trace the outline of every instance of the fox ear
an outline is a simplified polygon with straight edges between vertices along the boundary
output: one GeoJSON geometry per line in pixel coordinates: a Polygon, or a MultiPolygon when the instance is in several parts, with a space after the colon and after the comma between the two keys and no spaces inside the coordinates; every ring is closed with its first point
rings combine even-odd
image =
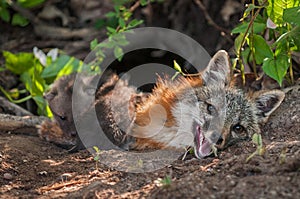
{"type": "Polygon", "coordinates": [[[223,83],[226,85],[228,85],[230,81],[230,69],[229,58],[227,52],[223,50],[220,50],[213,56],[208,65],[207,68],[203,71],[202,76],[203,79],[205,84],[216,83],[223,83]]]}
{"type": "Polygon", "coordinates": [[[265,123],[268,119],[271,114],[272,113],[277,109],[282,102],[285,96],[284,92],[283,92],[279,90],[274,90],[270,91],[266,91],[258,92],[255,94],[254,95],[254,101],[258,111],[257,114],[259,118],[260,123],[265,123]]]}
{"type": "Polygon", "coordinates": [[[50,92],[44,94],[43,97],[45,99],[49,102],[50,101],[58,94],[55,93],[50,91],[50,92]]]}

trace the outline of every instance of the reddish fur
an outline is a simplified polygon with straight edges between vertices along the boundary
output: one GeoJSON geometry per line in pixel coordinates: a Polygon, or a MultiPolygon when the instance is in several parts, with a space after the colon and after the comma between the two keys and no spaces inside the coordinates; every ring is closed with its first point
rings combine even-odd
{"type": "Polygon", "coordinates": [[[139,150],[154,149],[162,149],[166,147],[161,143],[159,143],[147,138],[138,138],[135,143],[131,147],[135,149],[135,150],[139,150]]]}
{"type": "MultiPolygon", "coordinates": [[[[192,87],[199,87],[203,85],[203,82],[200,76],[195,77],[190,77],[186,78],[182,77],[177,80],[171,81],[173,80],[164,80],[161,78],[159,78],[157,85],[153,90],[152,94],[145,100],[141,103],[137,105],[136,112],[136,116],[135,123],[140,126],[145,126],[149,124],[151,119],[149,113],[152,107],[157,104],[161,105],[165,110],[167,115],[167,119],[164,126],[168,127],[175,126],[176,124],[175,118],[172,113],[172,108],[177,99],[176,100],[177,96],[181,95],[183,91],[192,87]]],[[[142,138],[137,138],[137,142],[135,144],[134,148],[139,150],[149,148],[164,148],[166,147],[162,144],[154,141],[150,139],[142,138]]],[[[135,132],[136,137],[143,137],[143,132],[135,132]]]]}
{"type": "Polygon", "coordinates": [[[66,135],[61,129],[56,122],[50,121],[44,121],[39,127],[39,133],[40,137],[45,139],[45,140],[53,142],[59,144],[64,144],[72,142],[75,139],[71,137],[66,135]]]}
{"type": "Polygon", "coordinates": [[[146,100],[137,107],[136,116],[136,120],[135,122],[139,125],[144,126],[149,124],[150,120],[149,115],[149,110],[150,112],[152,106],[156,104],[159,104],[163,106],[167,113],[167,120],[165,124],[166,127],[169,127],[175,125],[175,121],[171,111],[173,106],[176,101],[176,96],[180,95],[184,90],[190,87],[195,87],[202,86],[202,80],[198,77],[190,78],[192,77],[184,79],[185,78],[180,78],[180,79],[173,82],[163,80],[163,79],[159,78],[157,85],[154,89],[152,94],[149,96],[147,100],[146,100]]]}

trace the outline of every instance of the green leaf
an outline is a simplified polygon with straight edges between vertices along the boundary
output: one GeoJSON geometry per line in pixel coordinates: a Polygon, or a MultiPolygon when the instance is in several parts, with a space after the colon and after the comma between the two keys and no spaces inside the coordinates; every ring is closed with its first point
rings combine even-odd
{"type": "Polygon", "coordinates": [[[48,66],[47,65],[43,71],[42,70],[41,77],[43,78],[47,78],[56,77],[56,76],[59,72],[61,70],[66,66],[71,59],[71,57],[67,55],[60,55],[53,63],[48,66]]]}
{"type": "Polygon", "coordinates": [[[129,22],[128,26],[129,28],[133,28],[143,23],[143,20],[141,20],[133,19],[133,20],[129,22]]]}
{"type": "MultiPolygon", "coordinates": [[[[249,22],[244,22],[246,23],[243,23],[234,28],[231,32],[233,34],[242,33],[246,33],[246,31],[249,25],[249,22]]],[[[255,34],[260,33],[264,31],[266,27],[266,24],[265,23],[253,22],[253,31],[255,34]]],[[[248,32],[248,33],[251,32],[251,27],[248,32]]]]}
{"type": "Polygon", "coordinates": [[[123,18],[119,18],[118,22],[119,22],[120,27],[123,28],[126,26],[125,20],[123,18]]]}
{"type": "Polygon", "coordinates": [[[132,15],[132,12],[128,11],[126,11],[123,13],[123,17],[126,22],[132,15]]]}
{"type": "Polygon", "coordinates": [[[8,10],[6,8],[0,7],[0,16],[3,21],[8,22],[10,21],[10,14],[8,10]]]}
{"type": "Polygon", "coordinates": [[[7,51],[3,51],[3,55],[5,59],[5,65],[7,69],[14,73],[19,75],[30,69],[30,68],[34,66],[34,61],[35,59],[32,53],[22,53],[14,54],[7,51]]]}
{"type": "Polygon", "coordinates": [[[245,63],[249,62],[247,61],[252,61],[250,60],[249,59],[250,53],[250,48],[248,47],[244,49],[241,53],[243,59],[245,63]]]}
{"type": "Polygon", "coordinates": [[[95,39],[90,42],[90,49],[93,50],[95,49],[98,44],[98,41],[96,37],[95,39]]]}
{"type": "MultiPolygon", "coordinates": [[[[300,26],[296,26],[290,31],[283,33],[273,44],[273,46],[279,47],[281,48],[282,46],[287,47],[287,43],[289,43],[290,48],[295,51],[299,51],[300,49],[300,36],[299,38],[300,32],[300,26]]],[[[286,51],[287,53],[287,50],[286,51]]]]}
{"type": "Polygon", "coordinates": [[[112,34],[116,33],[117,32],[116,29],[108,26],[106,27],[108,32],[112,34]]]}
{"type": "Polygon", "coordinates": [[[116,15],[116,13],[114,12],[108,12],[108,13],[104,15],[108,18],[115,17],[116,15]]]}
{"type": "Polygon", "coordinates": [[[182,73],[182,70],[180,66],[176,61],[177,60],[173,60],[174,69],[180,73],[182,73]]]}
{"type": "Polygon", "coordinates": [[[254,33],[253,38],[253,45],[255,60],[257,64],[262,64],[264,59],[267,58],[271,58],[273,57],[273,53],[269,45],[268,45],[263,37],[259,35],[255,35],[254,33]]]}
{"type": "Polygon", "coordinates": [[[247,9],[244,11],[248,13],[258,7],[253,4],[248,4],[247,9]]]}
{"type": "Polygon", "coordinates": [[[253,134],[252,138],[252,142],[256,144],[258,146],[262,146],[262,139],[261,134],[256,133],[254,134],[253,134]]]}
{"type": "Polygon", "coordinates": [[[291,30],[290,39],[291,37],[292,43],[296,48],[295,47],[294,51],[298,51],[299,53],[300,49],[300,36],[299,38],[300,32],[300,26],[296,26],[295,28],[291,30]]]}
{"type": "Polygon", "coordinates": [[[83,67],[83,62],[73,57],[72,56],[68,63],[64,66],[62,70],[61,69],[57,75],[57,79],[58,78],[62,76],[70,74],[74,72],[81,71],[82,65],[83,67]]]}
{"type": "Polygon", "coordinates": [[[142,6],[146,6],[148,4],[148,0],[140,0],[141,7],[142,6]]]}
{"type": "Polygon", "coordinates": [[[22,27],[23,27],[29,24],[29,22],[26,18],[21,15],[17,13],[13,15],[12,22],[11,21],[12,25],[18,25],[22,27]]]}
{"type": "Polygon", "coordinates": [[[121,47],[117,46],[114,48],[114,56],[119,60],[117,61],[121,61],[124,53],[123,54],[123,49],[121,47]]]}
{"type": "Polygon", "coordinates": [[[286,74],[288,67],[289,69],[290,61],[288,56],[284,54],[280,54],[279,56],[271,58],[266,58],[263,63],[263,65],[262,67],[264,72],[269,76],[278,82],[281,87],[282,83],[283,79],[286,74]]]}
{"type": "Polygon", "coordinates": [[[283,13],[283,20],[286,22],[296,25],[300,26],[300,7],[295,7],[293,8],[289,8],[284,10],[283,13]]]}
{"type": "Polygon", "coordinates": [[[38,111],[37,111],[39,115],[43,115],[48,117],[52,117],[52,113],[48,105],[47,104],[46,100],[42,97],[44,96],[38,95],[40,96],[34,96],[33,99],[37,105],[38,107],[38,111]]]}
{"type": "Polygon", "coordinates": [[[108,22],[104,19],[100,19],[96,21],[95,24],[96,29],[102,29],[107,23],[108,22]]]}
{"type": "Polygon", "coordinates": [[[41,74],[43,67],[39,62],[36,62],[34,66],[27,71],[22,74],[21,77],[22,82],[24,83],[26,88],[30,93],[33,97],[38,95],[42,96],[44,92],[45,88],[45,82],[43,78],[42,79],[41,74]]]}
{"type": "Polygon", "coordinates": [[[115,41],[115,44],[121,46],[125,46],[129,44],[129,43],[126,38],[125,34],[117,34],[112,37],[113,41],[115,41]]]}
{"type": "Polygon", "coordinates": [[[20,78],[23,83],[24,83],[26,90],[27,90],[31,93],[32,93],[32,89],[33,85],[32,79],[29,72],[25,72],[21,74],[20,78]]]}
{"type": "Polygon", "coordinates": [[[240,33],[242,34],[239,34],[237,38],[236,38],[234,42],[235,52],[238,53],[239,53],[240,49],[242,46],[242,42],[244,35],[244,33],[240,33]]]}
{"type": "Polygon", "coordinates": [[[283,13],[284,9],[291,8],[295,7],[300,6],[300,0],[268,0],[267,13],[268,15],[271,19],[276,25],[281,25],[283,22],[283,13]]]}
{"type": "Polygon", "coordinates": [[[22,7],[26,8],[30,8],[35,7],[42,4],[45,0],[19,0],[17,1],[22,7]]]}

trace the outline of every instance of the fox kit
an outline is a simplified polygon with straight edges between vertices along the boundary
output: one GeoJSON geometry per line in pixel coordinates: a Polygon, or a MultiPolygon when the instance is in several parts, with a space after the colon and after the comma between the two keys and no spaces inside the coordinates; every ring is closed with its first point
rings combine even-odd
{"type": "MultiPolygon", "coordinates": [[[[78,135],[73,116],[72,101],[73,93],[73,88],[75,80],[79,81],[76,94],[80,96],[76,96],[84,99],[87,95],[91,95],[96,98],[93,104],[80,104],[84,109],[80,116],[83,117],[87,117],[92,108],[95,108],[100,125],[105,134],[110,140],[115,145],[125,149],[128,149],[127,143],[129,140],[122,129],[117,126],[121,122],[130,123],[130,115],[125,116],[124,114],[119,111],[113,111],[111,107],[112,93],[114,93],[115,102],[121,110],[131,104],[131,110],[134,110],[134,104],[128,102],[130,98],[138,99],[139,95],[134,87],[129,87],[127,81],[119,80],[118,76],[109,72],[97,84],[95,88],[90,87],[91,82],[99,79],[99,76],[87,76],[75,73],[62,77],[54,82],[50,90],[44,94],[44,98],[47,100],[54,117],[54,121],[47,121],[41,124],[39,128],[39,133],[40,137],[72,152],[85,148],[78,135]]],[[[83,102],[86,100],[80,100],[83,102]]]]}
{"type": "MultiPolygon", "coordinates": [[[[213,57],[204,71],[197,76],[181,77],[176,80],[171,80],[167,78],[160,78],[150,95],[139,93],[136,88],[129,86],[127,81],[121,80],[115,75],[111,75],[97,89],[95,97],[95,103],[98,119],[103,130],[113,143],[126,149],[135,150],[174,148],[193,147],[196,158],[202,158],[211,154],[213,148],[223,149],[237,141],[247,139],[255,133],[260,133],[260,125],[266,122],[269,116],[281,103],[284,98],[284,93],[278,90],[254,92],[246,94],[231,85],[230,70],[228,56],[225,51],[219,51],[213,57]]],[[[71,125],[66,123],[66,117],[61,118],[61,113],[71,113],[71,106],[65,106],[67,102],[71,104],[71,94],[68,99],[58,96],[68,94],[63,89],[52,89],[46,96],[57,120],[59,125],[68,136],[76,136],[74,122],[70,116],[71,125]],[[53,103],[53,97],[57,98],[57,102],[53,103]]],[[[77,147],[78,150],[84,146],[77,147]]],[[[75,145],[79,144],[78,140],[75,145]]]]}

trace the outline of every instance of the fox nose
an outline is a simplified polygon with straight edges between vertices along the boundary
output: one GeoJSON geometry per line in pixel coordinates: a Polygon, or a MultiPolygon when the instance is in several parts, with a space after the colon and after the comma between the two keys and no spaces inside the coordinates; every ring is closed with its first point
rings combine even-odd
{"type": "Polygon", "coordinates": [[[75,131],[71,131],[70,134],[72,137],[76,137],[77,136],[77,132],[75,131]]]}
{"type": "Polygon", "coordinates": [[[213,140],[216,144],[217,145],[221,145],[223,141],[222,135],[218,132],[213,132],[212,137],[213,135],[213,140]]]}
{"type": "Polygon", "coordinates": [[[219,136],[219,138],[216,143],[217,145],[221,145],[223,143],[223,139],[222,136],[219,136]]]}

